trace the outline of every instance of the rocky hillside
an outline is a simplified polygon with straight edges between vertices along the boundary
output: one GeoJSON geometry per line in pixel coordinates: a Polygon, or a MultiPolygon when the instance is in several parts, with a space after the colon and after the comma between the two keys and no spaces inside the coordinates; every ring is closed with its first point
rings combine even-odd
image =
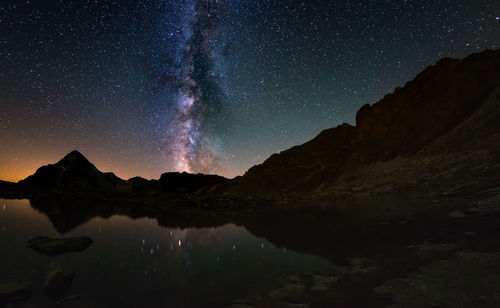
{"type": "Polygon", "coordinates": [[[462,59],[444,58],[434,65],[428,67],[405,85],[372,105],[365,105],[356,113],[356,126],[345,124],[324,131],[311,141],[271,156],[263,164],[252,167],[244,176],[235,180],[229,191],[235,193],[253,193],[262,194],[275,193],[308,192],[318,194],[348,194],[359,193],[368,194],[396,190],[432,189],[439,192],[464,191],[470,181],[480,182],[482,186],[489,186],[498,173],[492,172],[500,163],[498,148],[500,127],[498,123],[500,112],[498,88],[500,84],[500,50],[488,50],[462,59]]]}

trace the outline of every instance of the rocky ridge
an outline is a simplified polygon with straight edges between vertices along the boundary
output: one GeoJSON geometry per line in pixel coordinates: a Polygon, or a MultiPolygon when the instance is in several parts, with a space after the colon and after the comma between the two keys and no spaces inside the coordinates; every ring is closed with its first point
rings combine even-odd
{"type": "MultiPolygon", "coordinates": [[[[444,58],[434,65],[427,68],[404,86],[387,95],[377,103],[363,106],[356,114],[356,126],[345,124],[322,131],[314,140],[273,155],[262,164],[250,168],[244,175],[233,182],[229,191],[236,194],[243,193],[263,194],[276,193],[310,193],[316,195],[344,195],[381,193],[385,191],[422,189],[431,188],[442,193],[461,185],[468,185],[464,180],[470,176],[483,176],[476,171],[486,166],[497,168],[500,161],[499,157],[498,118],[500,114],[499,92],[500,80],[500,50],[489,50],[460,59],[444,58]],[[449,184],[441,185],[445,177],[449,184]]],[[[489,174],[494,177],[494,171],[490,168],[489,174]]]]}

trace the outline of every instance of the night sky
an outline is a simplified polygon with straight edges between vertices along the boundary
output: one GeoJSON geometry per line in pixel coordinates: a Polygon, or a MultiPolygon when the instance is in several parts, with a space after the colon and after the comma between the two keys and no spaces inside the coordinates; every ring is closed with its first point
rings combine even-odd
{"type": "Polygon", "coordinates": [[[307,141],[324,129],[346,122],[353,124],[356,110],[366,103],[373,103],[409,80],[424,68],[445,56],[460,57],[489,48],[500,48],[500,0],[449,1],[425,0],[335,1],[318,0],[298,1],[270,0],[193,0],[103,1],[40,0],[20,1],[2,0],[0,4],[0,180],[18,180],[32,173],[41,165],[55,162],[73,149],[78,149],[102,171],[113,171],[123,179],[138,175],[148,178],[157,178],[165,171],[217,173],[230,177],[241,174],[254,164],[261,163],[271,154],[307,141]]]}

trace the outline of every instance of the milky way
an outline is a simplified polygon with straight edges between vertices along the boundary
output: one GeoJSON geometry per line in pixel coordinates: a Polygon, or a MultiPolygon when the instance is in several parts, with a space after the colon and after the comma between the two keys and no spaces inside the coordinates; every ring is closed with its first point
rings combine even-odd
{"type": "Polygon", "coordinates": [[[272,154],[309,140],[325,129],[345,122],[354,124],[355,114],[362,105],[373,103],[413,78],[416,74],[443,57],[461,57],[490,48],[500,48],[500,0],[409,0],[359,1],[335,0],[119,0],[114,1],[78,0],[1,0],[0,5],[0,179],[16,181],[30,175],[41,165],[55,162],[76,148],[104,171],[112,171],[122,178],[137,176],[153,179],[168,171],[210,172],[230,177],[241,175],[253,165],[261,163],[272,154]]]}
{"type": "Polygon", "coordinates": [[[220,109],[221,92],[218,84],[217,75],[214,70],[217,46],[224,43],[217,40],[217,33],[224,10],[224,2],[216,0],[198,0],[185,4],[181,35],[173,64],[177,68],[169,80],[175,80],[178,85],[178,89],[168,113],[169,119],[167,130],[167,136],[165,141],[167,166],[169,170],[208,173],[217,168],[220,154],[215,143],[212,138],[211,131],[212,116],[220,109]]]}

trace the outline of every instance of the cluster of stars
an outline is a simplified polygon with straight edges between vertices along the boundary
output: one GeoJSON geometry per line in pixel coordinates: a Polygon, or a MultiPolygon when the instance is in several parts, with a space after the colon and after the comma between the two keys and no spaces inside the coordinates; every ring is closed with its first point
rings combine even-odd
{"type": "Polygon", "coordinates": [[[494,0],[456,1],[447,0],[363,1],[222,0],[82,1],[8,1],[0,3],[0,179],[18,180],[32,173],[40,165],[56,161],[69,151],[78,149],[105,171],[113,171],[125,178],[137,175],[157,179],[162,172],[178,170],[217,173],[231,177],[242,173],[271,154],[311,139],[322,130],[344,122],[353,123],[356,111],[364,104],[375,102],[396,87],[401,86],[423,69],[443,57],[463,57],[475,52],[500,47],[500,2],[494,0]]]}

